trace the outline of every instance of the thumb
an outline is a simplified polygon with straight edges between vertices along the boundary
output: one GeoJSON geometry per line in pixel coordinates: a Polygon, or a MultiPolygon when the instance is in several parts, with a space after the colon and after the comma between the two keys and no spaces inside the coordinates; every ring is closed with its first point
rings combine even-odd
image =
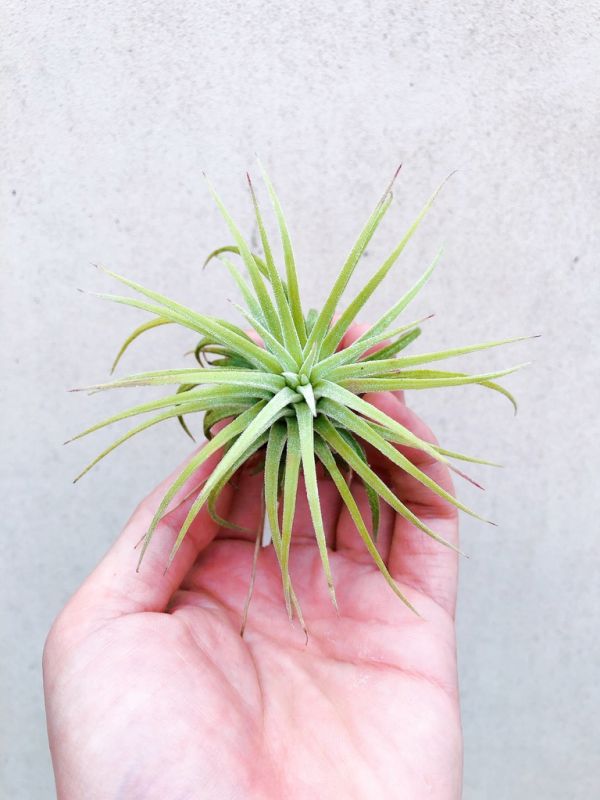
{"type": "MultiPolygon", "coordinates": [[[[207,459],[189,478],[175,496],[166,515],[160,520],[138,572],[139,548],[135,548],[146,533],[163,497],[175,479],[198,451],[195,452],[170,476],[157,487],[139,504],[117,540],[99,564],[81,586],[68,605],[89,618],[115,616],[144,611],[163,611],[202,549],[212,541],[219,529],[210,516],[206,507],[202,508],[194,520],[169,568],[165,571],[169,556],[182,524],[202,485],[212,472],[222,455],[218,451],[207,459]]],[[[226,516],[231,496],[231,488],[227,485],[221,495],[218,506],[219,512],[226,516]]]]}

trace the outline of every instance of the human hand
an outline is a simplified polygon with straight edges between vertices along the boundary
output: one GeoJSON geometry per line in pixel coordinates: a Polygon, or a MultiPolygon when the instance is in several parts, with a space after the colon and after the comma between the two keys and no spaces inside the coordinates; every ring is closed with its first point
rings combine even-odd
{"type": "MultiPolygon", "coordinates": [[[[291,572],[309,631],[308,643],[298,624],[290,624],[285,610],[278,562],[271,546],[260,552],[248,625],[243,639],[238,632],[253,561],[254,538],[228,529],[219,529],[204,509],[197,516],[168,572],[163,574],[168,554],[194,497],[181,498],[206,478],[217,462],[218,454],[204,465],[181,492],[179,504],[162,520],[138,574],[134,546],[144,533],[172,477],[141,503],[111,550],[62,611],[49,634],[43,659],[49,736],[59,800],[106,800],[261,799],[396,798],[451,800],[460,796],[462,755],[454,634],[457,554],[425,536],[383,504],[378,546],[389,570],[420,615],[415,615],[395,596],[370,558],[332,483],[321,476],[319,488],[340,614],[331,605],[305,497],[300,489],[293,533],[291,572]]],[[[456,509],[384,459],[373,462],[401,499],[449,542],[458,542],[456,509]]],[[[223,493],[218,512],[239,525],[256,530],[261,518],[261,477],[245,469],[223,493]]],[[[433,441],[432,433],[399,397],[388,393],[366,397],[421,438],[433,441]]],[[[448,470],[419,450],[401,450],[448,491],[453,489],[448,470]]],[[[370,517],[363,488],[354,480],[350,486],[368,525],[370,517]]]]}

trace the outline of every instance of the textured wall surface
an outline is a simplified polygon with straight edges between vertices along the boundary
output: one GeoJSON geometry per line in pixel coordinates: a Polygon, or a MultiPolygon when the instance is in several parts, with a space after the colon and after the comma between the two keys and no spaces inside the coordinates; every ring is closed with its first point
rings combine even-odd
{"type": "MultiPolygon", "coordinates": [[[[89,265],[96,260],[219,315],[231,314],[232,290],[217,270],[199,271],[205,252],[228,238],[200,176],[206,169],[249,234],[253,233],[243,178],[257,151],[269,166],[291,221],[305,293],[313,304],[322,298],[360,225],[400,159],[404,164],[394,208],[363,263],[363,274],[377,265],[440,179],[458,169],[388,285],[370,307],[374,315],[414,277],[443,242],[444,262],[416,310],[436,313],[423,340],[427,347],[539,332],[540,340],[470,358],[482,368],[533,359],[532,367],[506,380],[521,400],[517,418],[503,399],[471,387],[408,398],[449,445],[501,461],[505,470],[478,473],[489,489],[480,497],[460,485],[461,496],[500,523],[499,530],[464,521],[460,600],[459,641],[465,739],[465,799],[586,798],[600,795],[597,762],[600,663],[597,499],[599,419],[597,312],[599,308],[600,24],[597,4],[577,0],[565,3],[484,0],[465,2],[207,2],[9,0],[5,5],[2,64],[1,311],[2,408],[1,717],[2,796],[16,800],[54,796],[44,723],[39,662],[45,634],[56,612],[109,545],[136,503],[190,449],[186,439],[168,426],[130,444],[75,487],[69,480],[111,434],[63,448],[61,441],[114,406],[115,398],[68,395],[65,389],[103,377],[120,342],[139,317],[78,293],[76,288],[104,291],[110,284],[89,265]]],[[[156,331],[129,356],[125,368],[173,362],[189,346],[184,336],[156,331]]]]}

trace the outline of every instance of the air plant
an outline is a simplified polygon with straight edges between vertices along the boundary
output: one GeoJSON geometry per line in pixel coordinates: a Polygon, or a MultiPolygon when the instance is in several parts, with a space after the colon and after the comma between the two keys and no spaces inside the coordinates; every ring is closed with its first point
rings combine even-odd
{"type": "Polygon", "coordinates": [[[136,292],[139,297],[104,295],[99,296],[147,312],[152,318],[133,331],[119,351],[114,367],[132,342],[144,332],[166,324],[180,325],[200,337],[193,351],[197,366],[145,372],[87,388],[93,391],[122,387],[171,385],[178,388],[169,395],[122,411],[80,433],[76,439],[119,421],[158,411],[116,440],[81,473],[80,477],[112,450],[136,434],[162,421],[178,419],[187,431],[185,417],[201,412],[207,443],[180,472],[164,496],[141,543],[140,564],[159,523],[184,484],[213,453],[222,452],[220,461],[198,492],[176,538],[167,565],[171,563],[198,512],[205,505],[219,525],[230,525],[216,513],[216,503],[222,489],[248,460],[257,457],[264,471],[265,529],[255,533],[274,549],[282,575],[283,594],[290,617],[293,609],[302,618],[290,575],[290,547],[299,477],[303,475],[315,537],[332,603],[336,602],[317,484],[317,461],[332,479],[370,555],[390,586],[403,602],[410,605],[389,573],[376,547],[381,500],[442,546],[451,546],[402,502],[370,466],[366,443],[456,508],[482,519],[403,456],[395,444],[419,449],[458,472],[452,460],[489,464],[423,440],[363,398],[365,393],[401,390],[417,390],[475,384],[504,394],[517,409],[513,396],[495,381],[524,366],[476,374],[432,369],[432,363],[524,339],[507,339],[408,356],[402,353],[420,336],[422,319],[398,325],[397,319],[429,279],[439,259],[440,252],[415,284],[352,344],[340,350],[345,332],[389,273],[432,204],[439,190],[429,199],[397,246],[340,314],[338,308],[342,295],[366,248],[392,203],[392,182],[372,212],[341,269],[320,311],[303,311],[291,241],[284,215],[271,181],[263,170],[263,176],[276,218],[283,250],[284,274],[279,272],[250,177],[248,183],[262,247],[262,255],[253,252],[211,185],[210,190],[230,230],[234,243],[211,252],[206,262],[217,257],[229,271],[246,304],[239,310],[256,335],[226,320],[205,315],[112,272],[106,273],[136,292]],[[370,505],[370,525],[365,521],[347,484],[350,472],[363,482],[370,505]],[[246,278],[231,257],[240,258],[247,272],[246,278]]]}

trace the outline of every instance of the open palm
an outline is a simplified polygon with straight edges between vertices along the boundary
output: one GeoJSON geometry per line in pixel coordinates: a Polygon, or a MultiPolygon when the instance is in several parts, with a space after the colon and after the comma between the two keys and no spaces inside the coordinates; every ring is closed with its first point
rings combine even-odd
{"type": "MultiPolygon", "coordinates": [[[[305,498],[300,491],[292,542],[291,576],[308,627],[308,642],[298,623],[290,624],[284,607],[279,568],[272,548],[261,549],[245,635],[240,637],[240,623],[252,567],[254,544],[252,537],[216,526],[205,511],[198,515],[169,571],[163,575],[164,564],[179,527],[195,497],[188,492],[204,479],[216,462],[211,458],[185,488],[179,502],[161,524],[139,574],[133,546],[143,534],[166,488],[160,486],[139,506],[115,545],[61,613],[48,638],[44,662],[49,733],[59,800],[239,798],[408,798],[458,798],[461,784],[461,737],[455,660],[454,615],[457,564],[455,553],[431,540],[385,507],[377,546],[391,572],[421,616],[415,615],[394,595],[368,555],[331,482],[321,477],[319,487],[340,613],[331,606],[305,498]]],[[[455,509],[388,462],[379,461],[378,470],[402,500],[450,542],[458,540],[455,509]]],[[[232,521],[255,531],[261,517],[261,476],[245,469],[223,493],[220,512],[232,521]]],[[[423,438],[433,439],[425,425],[393,394],[381,394],[368,399],[423,438]]],[[[452,490],[448,472],[422,452],[402,450],[443,487],[452,490]]],[[[353,481],[350,487],[367,521],[369,514],[362,487],[353,481]]]]}

